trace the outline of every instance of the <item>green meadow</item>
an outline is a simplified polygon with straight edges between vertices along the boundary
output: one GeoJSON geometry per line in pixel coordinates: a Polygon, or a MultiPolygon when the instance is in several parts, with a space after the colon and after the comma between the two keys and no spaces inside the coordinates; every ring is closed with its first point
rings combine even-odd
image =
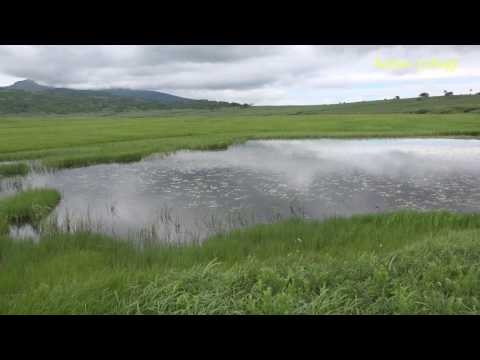
{"type": "MultiPolygon", "coordinates": [[[[315,221],[296,217],[267,225],[257,225],[211,237],[201,244],[170,246],[151,243],[134,243],[97,234],[87,230],[75,233],[45,232],[38,241],[13,239],[8,236],[8,226],[27,222],[42,224],[60,200],[60,194],[52,189],[36,189],[0,198],[0,314],[460,314],[480,314],[480,214],[400,211],[315,221]]],[[[378,137],[463,136],[477,137],[480,133],[480,113],[464,110],[470,103],[449,114],[458,104],[437,104],[433,98],[414,106],[424,106],[428,113],[413,113],[405,99],[403,112],[376,106],[376,111],[362,109],[363,103],[327,110],[323,107],[269,107],[216,110],[167,110],[154,113],[142,113],[69,116],[13,116],[0,118],[0,161],[38,160],[50,168],[78,167],[101,163],[137,161],[150,154],[171,152],[182,149],[219,149],[250,139],[341,137],[348,138],[378,137]]],[[[27,170],[8,170],[9,164],[0,164],[0,177],[25,174],[27,170]]]]}
{"type": "Polygon", "coordinates": [[[477,136],[480,132],[480,114],[336,114],[292,115],[292,110],[280,108],[270,109],[255,109],[196,111],[196,115],[191,111],[177,112],[169,111],[157,114],[136,115],[64,117],[12,117],[2,118],[0,122],[0,161],[11,161],[29,159],[40,159],[44,165],[53,168],[63,168],[84,166],[101,163],[137,161],[148,155],[155,153],[166,153],[184,149],[222,149],[232,144],[252,139],[267,139],[341,137],[347,138],[362,137],[454,136],[477,136]]]}
{"type": "Polygon", "coordinates": [[[478,314],[480,310],[479,294],[480,258],[480,215],[463,215],[444,212],[418,213],[412,211],[331,219],[321,222],[294,218],[271,225],[260,225],[219,235],[207,240],[201,245],[172,246],[134,243],[85,232],[72,234],[54,233],[45,235],[37,242],[26,240],[19,241],[0,235],[0,250],[2,269],[0,273],[0,313],[5,314],[460,314],[478,314]]]}

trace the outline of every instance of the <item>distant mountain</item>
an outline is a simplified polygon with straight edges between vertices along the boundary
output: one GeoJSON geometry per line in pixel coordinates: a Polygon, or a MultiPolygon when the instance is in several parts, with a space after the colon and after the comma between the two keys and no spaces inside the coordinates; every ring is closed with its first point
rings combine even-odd
{"type": "Polygon", "coordinates": [[[6,87],[6,89],[20,90],[36,92],[39,91],[43,91],[48,90],[53,88],[41,85],[40,85],[32,80],[27,79],[25,80],[16,82],[10,86],[6,87]]]}
{"type": "Polygon", "coordinates": [[[110,89],[100,90],[111,95],[127,97],[141,99],[149,101],[155,101],[160,102],[166,104],[181,103],[190,102],[196,100],[180,97],[165,93],[155,91],[139,90],[123,89],[120,88],[116,89],[110,89]]]}
{"type": "Polygon", "coordinates": [[[212,109],[222,107],[245,106],[237,103],[233,103],[190,99],[156,91],[125,89],[78,90],[74,89],[58,88],[41,85],[32,80],[27,79],[6,87],[0,87],[0,114],[36,113],[55,114],[113,112],[142,111],[175,108],[208,108],[212,109]]]}

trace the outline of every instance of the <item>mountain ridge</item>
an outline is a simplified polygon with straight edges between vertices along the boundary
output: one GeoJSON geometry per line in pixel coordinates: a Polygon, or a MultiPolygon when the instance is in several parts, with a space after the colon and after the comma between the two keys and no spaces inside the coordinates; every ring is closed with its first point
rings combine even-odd
{"type": "Polygon", "coordinates": [[[18,81],[11,85],[3,88],[14,89],[29,91],[43,91],[48,89],[52,89],[54,87],[52,87],[41,85],[34,81],[29,79],[25,79],[25,80],[18,81]]]}
{"type": "Polygon", "coordinates": [[[241,104],[218,101],[189,99],[162,92],[149,90],[139,90],[123,88],[114,88],[85,90],[53,87],[39,84],[31,79],[25,79],[8,86],[0,87],[0,114],[36,113],[49,114],[64,114],[90,112],[117,112],[157,110],[169,108],[207,108],[211,109],[223,107],[246,106],[241,104]]]}
{"type": "Polygon", "coordinates": [[[104,93],[117,96],[136,98],[152,101],[156,101],[164,103],[184,102],[191,101],[199,101],[195,99],[186,98],[162,92],[150,90],[140,90],[128,88],[113,88],[91,89],[86,89],[82,90],[49,86],[38,84],[36,81],[29,79],[18,81],[9,86],[3,87],[3,89],[8,89],[30,91],[34,92],[43,91],[58,91],[81,92],[104,93]]]}

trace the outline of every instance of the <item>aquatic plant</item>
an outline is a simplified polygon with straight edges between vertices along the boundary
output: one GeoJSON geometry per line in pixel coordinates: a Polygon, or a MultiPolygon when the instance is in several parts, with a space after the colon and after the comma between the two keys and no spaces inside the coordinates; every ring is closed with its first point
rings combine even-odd
{"type": "Polygon", "coordinates": [[[36,223],[42,219],[52,211],[56,207],[60,200],[61,196],[59,192],[53,189],[35,189],[18,193],[14,195],[0,199],[0,216],[10,223],[36,223]]]}
{"type": "Polygon", "coordinates": [[[28,173],[29,169],[28,165],[24,163],[14,163],[10,164],[0,164],[0,178],[4,177],[8,177],[25,175],[28,173]]]}
{"type": "Polygon", "coordinates": [[[198,245],[174,246],[156,243],[146,244],[141,248],[134,243],[91,233],[45,234],[39,242],[16,241],[0,236],[2,267],[0,274],[0,313],[70,314],[381,314],[420,313],[424,314],[479,313],[480,271],[477,265],[480,260],[480,215],[442,212],[410,212],[409,211],[316,221],[295,218],[274,224],[265,224],[218,235],[198,245]]]}

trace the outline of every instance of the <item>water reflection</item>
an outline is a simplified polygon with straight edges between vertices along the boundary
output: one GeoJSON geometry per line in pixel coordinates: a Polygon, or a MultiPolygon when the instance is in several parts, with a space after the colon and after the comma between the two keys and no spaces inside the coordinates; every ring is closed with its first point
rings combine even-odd
{"type": "MultiPolygon", "coordinates": [[[[448,209],[456,211],[478,211],[480,207],[480,141],[468,139],[399,139],[323,140],[286,140],[252,141],[232,147],[225,151],[182,151],[168,157],[153,156],[139,163],[101,165],[52,173],[40,172],[29,175],[21,181],[21,187],[55,187],[63,193],[63,198],[55,214],[61,224],[78,221],[95,223],[99,231],[132,237],[148,228],[159,237],[173,241],[185,241],[203,238],[226,221],[233,227],[259,222],[271,221],[291,214],[293,206],[313,218],[405,208],[422,209],[448,209]]],[[[13,187],[3,182],[0,191],[7,191],[13,187]]]]}
{"type": "Polygon", "coordinates": [[[22,225],[11,225],[9,231],[9,236],[16,239],[31,239],[35,241],[39,241],[39,231],[29,224],[26,224],[22,225]]]}

